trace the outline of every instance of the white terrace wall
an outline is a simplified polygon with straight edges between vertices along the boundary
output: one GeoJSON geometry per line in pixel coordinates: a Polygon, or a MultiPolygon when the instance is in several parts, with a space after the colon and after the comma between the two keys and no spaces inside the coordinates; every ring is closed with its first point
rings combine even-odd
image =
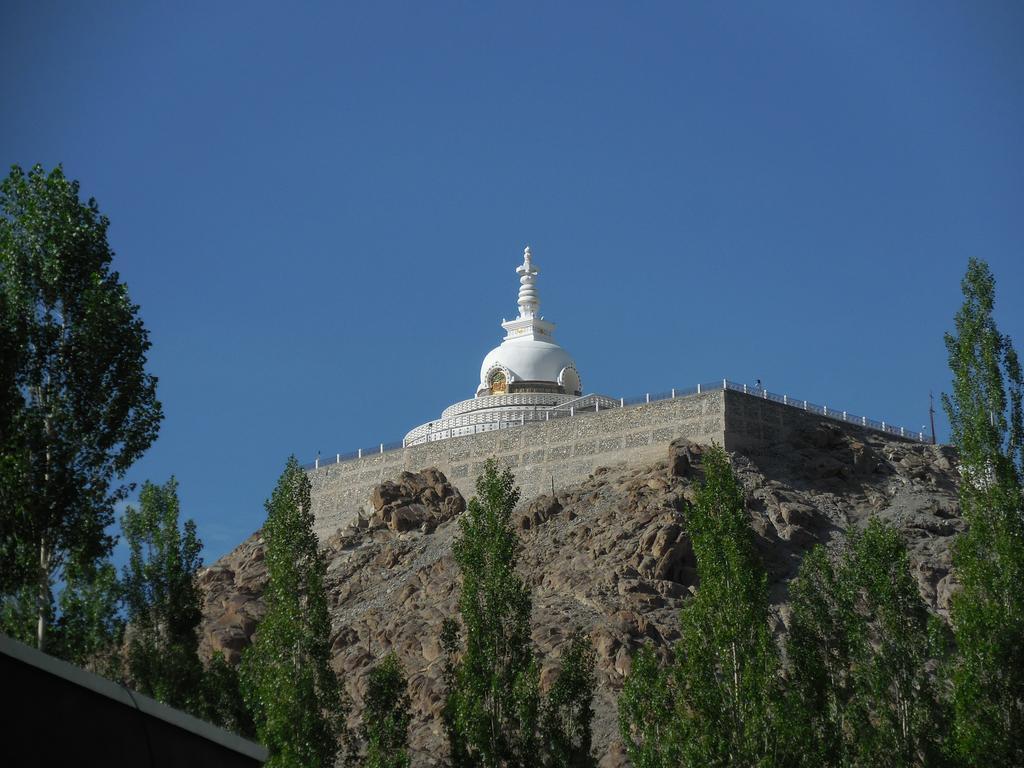
{"type": "Polygon", "coordinates": [[[665,457],[668,443],[682,436],[699,443],[726,445],[724,405],[726,396],[754,399],[734,392],[714,391],[700,394],[577,416],[433,442],[327,465],[309,471],[317,535],[323,540],[355,519],[358,514],[370,515],[369,497],[374,485],[395,478],[403,471],[417,471],[431,466],[440,469],[468,500],[473,494],[475,481],[486,459],[493,456],[513,469],[524,499],[585,479],[598,467],[621,463],[640,464],[665,457]]]}

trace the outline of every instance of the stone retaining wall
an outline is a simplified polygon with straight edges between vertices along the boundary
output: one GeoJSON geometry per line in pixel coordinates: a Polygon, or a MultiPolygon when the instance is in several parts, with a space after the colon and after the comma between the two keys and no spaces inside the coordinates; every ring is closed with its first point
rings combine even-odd
{"type": "MultiPolygon", "coordinates": [[[[724,393],[723,409],[725,430],[722,443],[728,451],[738,451],[748,455],[756,455],[772,449],[773,445],[788,441],[793,430],[824,422],[838,427],[851,434],[858,435],[865,433],[869,430],[855,421],[845,422],[803,410],[796,406],[784,404],[753,395],[727,389],[724,393]]],[[[886,440],[915,442],[914,438],[885,433],[886,440]]]]}
{"type": "Polygon", "coordinates": [[[621,463],[642,464],[665,457],[667,444],[682,436],[700,443],[725,445],[724,397],[737,393],[715,391],[627,408],[603,411],[434,442],[324,466],[309,471],[317,534],[322,540],[355,519],[357,514],[368,515],[370,490],[382,481],[395,478],[402,470],[417,471],[431,466],[440,469],[468,500],[474,493],[474,485],[486,459],[493,456],[513,469],[525,499],[584,479],[598,467],[621,463]]]}
{"type": "Polygon", "coordinates": [[[703,444],[717,443],[729,450],[755,455],[788,438],[793,429],[825,421],[857,434],[865,430],[858,424],[835,421],[760,397],[731,390],[718,390],[621,409],[615,409],[448,439],[328,465],[309,471],[317,534],[323,540],[361,515],[370,515],[369,496],[374,485],[396,478],[402,470],[416,471],[435,466],[469,499],[474,493],[474,485],[486,459],[493,456],[514,471],[524,499],[583,480],[598,467],[621,463],[642,464],[665,458],[668,443],[681,436],[703,444]]]}

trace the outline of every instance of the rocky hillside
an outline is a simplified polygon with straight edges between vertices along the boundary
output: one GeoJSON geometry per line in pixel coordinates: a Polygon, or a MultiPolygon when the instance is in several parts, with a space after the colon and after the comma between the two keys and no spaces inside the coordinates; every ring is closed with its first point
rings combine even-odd
{"type": "MultiPolygon", "coordinates": [[[[533,637],[545,661],[542,683],[551,680],[562,648],[576,627],[589,632],[597,651],[599,688],[596,699],[595,744],[603,767],[626,764],[617,737],[615,700],[635,650],[646,641],[665,648],[678,637],[678,611],[696,586],[695,563],[686,530],[686,508],[701,477],[701,446],[676,442],[661,463],[641,467],[611,466],[599,469],[583,483],[521,502],[515,517],[524,544],[520,570],[534,590],[533,637]]],[[[825,421],[796,432],[784,443],[758,456],[732,455],[734,466],[744,485],[758,545],[771,575],[775,628],[781,631],[787,618],[787,582],[795,573],[805,551],[817,543],[833,543],[874,515],[896,526],[904,535],[923,596],[938,613],[946,614],[951,589],[949,545],[961,526],[956,497],[955,455],[950,448],[891,441],[878,434],[846,430],[825,421]]],[[[376,487],[371,500],[376,513],[327,540],[329,597],[333,622],[333,661],[359,711],[370,665],[389,651],[395,651],[407,670],[416,717],[412,735],[415,766],[440,765],[444,747],[439,714],[442,701],[440,629],[442,619],[455,615],[456,573],[450,550],[465,501],[438,470],[425,470],[376,487]]],[[[262,612],[260,595],[265,579],[261,536],[258,532],[201,574],[205,598],[203,642],[206,653],[220,648],[233,660],[250,641],[262,612]]]]}

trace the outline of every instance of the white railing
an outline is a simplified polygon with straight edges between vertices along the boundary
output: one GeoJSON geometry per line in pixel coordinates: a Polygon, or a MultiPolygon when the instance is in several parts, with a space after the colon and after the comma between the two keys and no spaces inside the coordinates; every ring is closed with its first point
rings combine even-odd
{"type": "Polygon", "coordinates": [[[584,413],[592,413],[614,408],[628,408],[653,402],[693,396],[712,391],[731,390],[846,423],[857,425],[867,429],[919,442],[927,442],[923,431],[912,431],[903,427],[857,415],[847,411],[813,403],[806,400],[770,392],[763,388],[722,379],[711,383],[624,398],[617,400],[597,395],[589,395],[551,407],[540,407],[503,411],[497,419],[493,413],[470,414],[452,419],[456,424],[447,424],[439,430],[431,430],[429,424],[419,428],[429,432],[425,441],[416,442],[422,434],[409,433],[406,440],[379,444],[373,447],[317,459],[303,468],[312,469],[361,458],[377,453],[385,453],[414,445],[512,427],[522,426],[528,423],[572,417],[584,413]]]}
{"type": "Polygon", "coordinates": [[[622,407],[622,399],[618,400],[605,396],[594,394],[589,394],[568,401],[552,407],[547,410],[550,412],[569,412],[573,414],[580,412],[592,410],[596,412],[605,409],[622,407]]]}
{"type": "Polygon", "coordinates": [[[883,421],[878,421],[843,410],[812,403],[806,400],[772,393],[760,387],[736,383],[723,379],[720,388],[741,392],[829,418],[830,419],[858,425],[868,429],[920,442],[927,442],[923,431],[914,431],[883,421]]]}
{"type": "MultiPolygon", "coordinates": [[[[512,406],[503,409],[475,412],[448,418],[444,418],[422,425],[406,434],[405,445],[419,444],[423,436],[428,436],[430,441],[441,439],[430,436],[455,429],[494,424],[501,424],[501,429],[505,426],[518,426],[528,422],[549,420],[547,415],[554,409],[547,407],[525,406],[518,408],[512,406]]],[[[477,431],[489,431],[489,429],[480,429],[456,433],[450,437],[465,434],[473,434],[477,431]]]]}
{"type": "Polygon", "coordinates": [[[488,395],[465,400],[448,407],[441,414],[442,419],[455,417],[463,413],[484,409],[506,406],[537,406],[548,407],[555,406],[573,397],[556,393],[515,393],[502,395],[488,395]]]}

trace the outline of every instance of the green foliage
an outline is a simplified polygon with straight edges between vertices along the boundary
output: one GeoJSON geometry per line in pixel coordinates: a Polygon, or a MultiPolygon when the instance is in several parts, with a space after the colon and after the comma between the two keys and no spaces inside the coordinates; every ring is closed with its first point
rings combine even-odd
{"type": "Polygon", "coordinates": [[[221,653],[216,653],[206,666],[203,679],[201,716],[208,721],[247,738],[256,737],[256,730],[250,713],[245,704],[242,694],[238,669],[230,664],[221,653]]]}
{"type": "Polygon", "coordinates": [[[268,580],[264,595],[267,612],[259,627],[253,644],[244,654],[240,673],[244,698],[254,718],[259,739],[271,751],[267,766],[312,768],[333,766],[339,749],[339,735],[348,738],[345,727],[347,711],[337,677],[330,667],[330,625],[324,588],[326,565],[313,530],[309,480],[294,457],[290,457],[267,506],[267,519],[263,529],[268,580]]]}
{"type": "Polygon", "coordinates": [[[497,464],[490,460],[477,481],[477,495],[469,501],[467,512],[459,518],[460,536],[454,546],[454,556],[463,577],[458,604],[466,639],[460,661],[453,658],[458,648],[458,629],[451,621],[446,625],[442,639],[447,655],[445,717],[454,766],[485,766],[528,765],[537,754],[536,727],[539,708],[539,672],[530,643],[530,590],[515,572],[520,546],[509,518],[520,496],[511,471],[498,471],[497,464]]]}
{"type": "Polygon", "coordinates": [[[995,281],[986,263],[971,258],[963,283],[964,302],[955,319],[956,332],[945,336],[953,378],[953,395],[943,395],[943,403],[950,420],[953,442],[959,450],[961,465],[960,504],[968,529],[955,543],[953,566],[963,589],[953,597],[950,614],[958,651],[953,670],[954,736],[958,757],[968,766],[1007,766],[1024,764],[1024,590],[1024,505],[1021,486],[1024,431],[1022,427],[1022,372],[1010,338],[999,332],[994,321],[995,281]]]}
{"type": "Polygon", "coordinates": [[[65,571],[67,580],[59,600],[59,613],[54,629],[54,640],[51,650],[54,654],[77,665],[88,668],[104,676],[116,679],[121,675],[120,645],[124,634],[125,623],[121,612],[123,593],[114,565],[107,560],[97,564],[69,568],[65,571]]]}
{"type": "Polygon", "coordinates": [[[363,765],[367,768],[408,768],[410,761],[408,750],[408,732],[411,720],[411,705],[407,689],[407,679],[395,654],[390,654],[370,672],[363,713],[361,735],[366,744],[367,752],[363,765]]]}
{"type": "MultiPolygon", "coordinates": [[[[202,546],[192,519],[179,526],[180,512],[177,481],[173,477],[163,485],[143,483],[138,508],[128,507],[122,519],[122,530],[129,549],[129,562],[124,568],[120,591],[126,607],[128,626],[122,670],[129,684],[139,691],[246,737],[255,735],[254,725],[242,697],[238,673],[218,652],[204,668],[198,653],[198,627],[201,620],[202,597],[197,580],[202,546]]],[[[90,582],[88,596],[100,588],[114,576],[109,573],[105,579],[90,582]]],[[[67,615],[90,615],[87,611],[77,610],[67,615]]]]}
{"type": "Polygon", "coordinates": [[[129,563],[124,569],[123,584],[129,629],[125,665],[129,682],[138,690],[172,706],[200,714],[202,710],[202,667],[198,654],[198,625],[201,619],[201,598],[195,578],[201,563],[201,544],[196,535],[194,522],[189,520],[179,529],[179,505],[176,480],[172,477],[165,485],[145,483],[140,494],[138,508],[128,507],[122,519],[122,527],[130,554],[129,563]]]}
{"type": "Polygon", "coordinates": [[[972,492],[998,491],[1012,495],[1007,501],[1019,503],[1020,477],[1024,455],[1024,427],[1022,423],[1022,398],[1024,391],[1020,364],[1010,338],[1000,333],[993,318],[995,299],[995,280],[985,262],[971,258],[962,285],[964,303],[955,316],[955,334],[946,334],[945,339],[953,381],[953,396],[943,394],[942,401],[950,420],[952,439],[960,454],[961,463],[970,477],[994,479],[995,483],[987,486],[980,482],[969,485],[972,492]]]}
{"type": "Polygon", "coordinates": [[[0,592],[20,596],[30,584],[35,592],[38,648],[45,649],[54,609],[52,584],[67,580],[64,567],[86,571],[109,554],[112,542],[105,529],[113,522],[114,505],[127,491],[115,483],[155,439],[163,413],[155,395],[156,379],[144,372],[149,336],[117,273],[110,268],[113,255],[106,240],[108,222],[94,202],[80,203],[78,183],[66,179],[59,167],[48,174],[38,165],[27,174],[15,166],[0,187],[0,402],[0,592]]]}
{"type": "Polygon", "coordinates": [[[716,448],[706,453],[703,460],[705,478],[687,518],[701,582],[696,595],[681,610],[681,636],[670,665],[661,666],[649,648],[637,654],[620,701],[620,730],[632,763],[639,768],[656,768],[680,765],[739,766],[769,766],[783,763],[779,742],[779,658],[769,630],[767,577],[754,547],[743,491],[723,450],[716,448]]]}
{"type": "MultiPolygon", "coordinates": [[[[124,622],[121,613],[122,590],[113,565],[107,560],[81,565],[75,564],[65,570],[66,581],[60,594],[58,605],[52,609],[57,618],[51,629],[47,653],[116,680],[121,676],[120,645],[124,630],[124,622]]],[[[37,595],[34,585],[26,585],[0,599],[0,632],[29,645],[36,641],[37,623],[37,595]]]]}
{"type": "Polygon", "coordinates": [[[808,553],[790,590],[793,611],[787,649],[792,667],[789,714],[802,765],[868,767],[934,766],[941,763],[945,718],[928,667],[941,652],[941,623],[929,614],[910,571],[908,556],[897,531],[873,519],[862,533],[852,533],[835,563],[821,545],[808,553]]]}
{"type": "Polygon", "coordinates": [[[561,670],[542,703],[540,717],[541,753],[546,756],[548,765],[584,768],[593,765],[591,726],[594,714],[592,704],[596,683],[594,671],[595,661],[594,649],[588,638],[578,631],[573,634],[561,659],[561,670]]]}
{"type": "Polygon", "coordinates": [[[0,631],[10,637],[31,646],[36,640],[37,622],[37,600],[36,589],[34,585],[27,585],[5,595],[0,600],[0,631]]]}
{"type": "Polygon", "coordinates": [[[633,656],[631,668],[618,701],[620,733],[634,768],[675,768],[682,765],[682,730],[676,720],[676,691],[672,674],[664,668],[650,645],[645,645],[633,656]]]}
{"type": "Polygon", "coordinates": [[[455,621],[446,621],[441,637],[446,656],[444,678],[447,690],[444,717],[453,765],[489,767],[591,765],[590,744],[591,701],[593,690],[593,656],[587,641],[576,637],[566,653],[564,667],[547,700],[540,694],[539,666],[530,638],[531,597],[527,586],[515,571],[521,546],[509,519],[520,496],[510,470],[499,471],[496,460],[488,460],[476,486],[477,493],[459,521],[460,535],[454,546],[454,556],[462,577],[459,604],[463,633],[455,621]]]}

